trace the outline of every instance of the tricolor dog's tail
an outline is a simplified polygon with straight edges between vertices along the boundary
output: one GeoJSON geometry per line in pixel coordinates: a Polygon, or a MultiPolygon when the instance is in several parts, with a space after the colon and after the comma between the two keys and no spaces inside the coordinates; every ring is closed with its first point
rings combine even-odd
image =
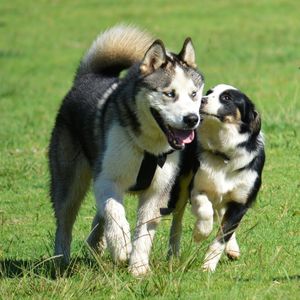
{"type": "Polygon", "coordinates": [[[133,26],[123,25],[118,25],[101,33],[95,40],[83,58],[77,71],[77,76],[89,73],[105,74],[108,75],[117,76],[123,70],[130,67],[133,64],[142,60],[146,52],[153,42],[154,40],[148,33],[133,26]]]}

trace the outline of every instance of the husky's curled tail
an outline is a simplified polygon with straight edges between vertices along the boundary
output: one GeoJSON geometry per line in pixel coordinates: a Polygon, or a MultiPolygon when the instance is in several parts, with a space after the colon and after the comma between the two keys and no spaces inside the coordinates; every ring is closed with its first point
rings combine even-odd
{"type": "Polygon", "coordinates": [[[148,33],[133,26],[120,25],[111,28],[105,31],[97,37],[83,58],[78,69],[78,75],[89,73],[103,73],[117,75],[124,69],[126,69],[133,65],[134,63],[141,62],[146,52],[154,41],[153,37],[148,33]]]}
{"type": "Polygon", "coordinates": [[[178,170],[179,153],[173,150],[182,149],[194,139],[194,130],[200,122],[199,112],[203,86],[203,77],[196,69],[194,48],[190,39],[186,39],[182,49],[178,55],[167,53],[161,40],[154,41],[150,35],[134,27],[126,26],[117,26],[106,31],[97,38],[80,63],[72,88],[64,99],[57,116],[51,139],[49,151],[49,163],[51,175],[51,194],[57,225],[55,244],[55,255],[60,256],[65,263],[69,262],[73,226],[76,216],[91,180],[93,179],[97,210],[88,240],[90,247],[96,251],[102,250],[105,240],[114,262],[123,262],[130,258],[129,265],[133,273],[137,275],[145,273],[149,270],[149,256],[155,229],[160,219],[160,208],[167,205],[170,189],[178,170]],[[139,193],[139,206],[135,236],[132,243],[130,236],[130,226],[126,219],[122,196],[129,190],[139,193]],[[118,73],[127,68],[129,72],[121,79],[118,73]],[[158,168],[158,157],[163,155],[164,158],[158,168]]]}

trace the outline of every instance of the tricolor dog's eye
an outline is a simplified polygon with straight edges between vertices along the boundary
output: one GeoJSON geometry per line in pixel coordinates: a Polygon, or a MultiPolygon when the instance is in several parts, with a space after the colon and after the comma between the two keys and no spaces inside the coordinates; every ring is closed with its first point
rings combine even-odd
{"type": "Polygon", "coordinates": [[[198,92],[194,91],[191,93],[191,97],[194,98],[196,97],[197,93],[198,92]]]}
{"type": "Polygon", "coordinates": [[[173,89],[172,91],[164,92],[162,93],[169,98],[174,98],[175,96],[175,92],[173,89]]]}
{"type": "Polygon", "coordinates": [[[227,101],[231,100],[231,97],[227,94],[225,94],[221,96],[221,100],[226,101],[227,101]]]}

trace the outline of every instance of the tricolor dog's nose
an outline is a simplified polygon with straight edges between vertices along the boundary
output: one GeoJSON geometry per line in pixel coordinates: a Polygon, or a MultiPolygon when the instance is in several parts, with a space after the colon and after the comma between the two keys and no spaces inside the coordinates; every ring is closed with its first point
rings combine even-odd
{"type": "Polygon", "coordinates": [[[183,122],[190,128],[192,128],[198,123],[199,119],[198,115],[194,114],[190,114],[183,117],[183,122]]]}
{"type": "Polygon", "coordinates": [[[203,96],[201,100],[201,106],[206,105],[208,102],[208,97],[207,96],[203,96]]]}

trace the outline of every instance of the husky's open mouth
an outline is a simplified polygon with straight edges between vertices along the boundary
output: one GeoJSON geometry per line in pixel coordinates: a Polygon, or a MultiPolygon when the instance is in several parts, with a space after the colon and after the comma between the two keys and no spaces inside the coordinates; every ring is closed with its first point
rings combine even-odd
{"type": "Polygon", "coordinates": [[[193,141],[195,134],[194,135],[194,130],[186,129],[188,130],[174,128],[166,124],[165,123],[159,112],[152,108],[151,107],[151,112],[154,118],[166,136],[171,147],[176,150],[181,150],[186,146],[184,145],[190,143],[193,141]]]}

